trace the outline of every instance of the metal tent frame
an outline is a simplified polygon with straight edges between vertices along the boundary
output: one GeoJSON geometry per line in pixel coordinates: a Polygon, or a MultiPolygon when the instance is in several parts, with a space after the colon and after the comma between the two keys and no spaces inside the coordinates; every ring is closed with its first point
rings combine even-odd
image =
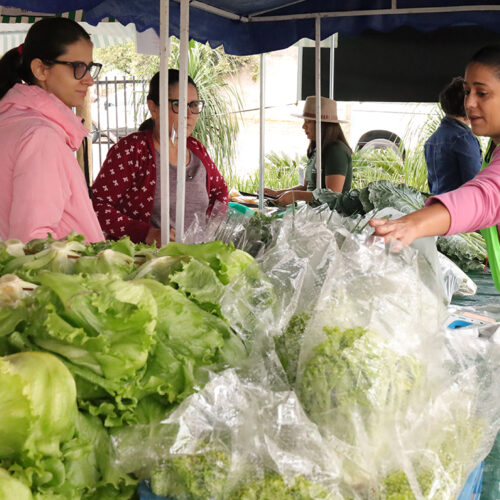
{"type": "MultiPolygon", "coordinates": [[[[178,154],[177,165],[185,165],[186,161],[187,95],[187,78],[190,0],[180,0],[180,59],[179,69],[180,73],[179,92],[179,117],[178,154]]],[[[162,245],[168,243],[170,238],[169,223],[170,219],[169,206],[169,164],[168,113],[163,112],[160,127],[160,144],[161,150],[166,152],[160,158],[161,193],[163,212],[161,222],[162,245]]],[[[169,48],[168,43],[169,35],[170,17],[169,0],[160,0],[161,8],[160,29],[161,43],[160,55],[161,59],[160,86],[167,96],[160,95],[160,103],[168,101],[168,68],[169,48]]],[[[259,210],[263,210],[265,152],[264,148],[265,136],[265,55],[261,53],[260,64],[260,135],[259,158],[259,210]]],[[[321,101],[320,97],[321,93],[321,18],[318,14],[315,18],[315,47],[316,63],[315,67],[316,95],[316,150],[321,152],[321,101]]],[[[185,168],[177,168],[176,210],[176,239],[183,241],[184,237],[185,202],[185,168]]],[[[316,154],[317,186],[322,188],[321,167],[321,154],[316,154]]],[[[192,6],[196,4],[201,2],[192,2],[192,6]]]]}
{"type": "MultiPolygon", "coordinates": [[[[320,138],[321,114],[320,85],[320,40],[337,32],[356,35],[367,29],[386,32],[402,26],[411,26],[419,30],[430,31],[446,26],[476,25],[500,32],[500,5],[488,0],[478,6],[474,1],[460,0],[239,0],[136,0],[130,3],[119,0],[9,0],[10,5],[35,11],[54,12],[82,9],[85,21],[94,24],[107,17],[115,18],[123,24],[134,22],[138,31],[154,28],[161,36],[161,102],[168,102],[168,63],[170,34],[178,36],[181,40],[180,61],[180,87],[179,142],[178,165],[185,165],[187,98],[187,43],[189,36],[203,43],[209,42],[212,46],[224,45],[226,52],[237,55],[263,53],[289,46],[314,32],[316,57],[316,122],[317,150],[321,150],[320,138]],[[193,29],[189,30],[191,16],[193,29]]],[[[161,157],[162,199],[166,217],[162,217],[162,244],[169,242],[168,135],[168,113],[163,112],[161,122],[161,157]]],[[[178,169],[176,223],[178,239],[182,240],[184,231],[185,169],[178,169]]],[[[264,84],[262,80],[260,107],[261,127],[259,203],[261,209],[263,196],[264,84]]],[[[317,155],[319,182],[321,179],[321,155],[317,155]]],[[[264,56],[260,63],[265,73],[264,56]]]]}

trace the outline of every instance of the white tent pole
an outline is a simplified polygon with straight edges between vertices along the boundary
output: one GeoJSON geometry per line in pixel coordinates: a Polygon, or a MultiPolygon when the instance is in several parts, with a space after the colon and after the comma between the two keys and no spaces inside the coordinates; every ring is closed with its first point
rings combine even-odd
{"type": "Polygon", "coordinates": [[[159,90],[160,106],[160,165],[156,167],[160,168],[161,182],[160,190],[161,198],[161,244],[164,245],[168,243],[170,239],[170,209],[169,166],[169,147],[168,98],[168,64],[170,53],[169,20],[169,0],[160,0],[160,86],[159,90]]]}
{"type": "Polygon", "coordinates": [[[182,242],[184,238],[185,204],[186,155],[187,129],[187,88],[188,66],[189,23],[189,0],[181,0],[180,7],[180,43],[179,66],[179,103],[178,126],[178,146],[177,171],[176,210],[176,241],[182,242]]]}
{"type": "Polygon", "coordinates": [[[321,139],[321,19],[318,15],[315,20],[315,80],[316,102],[316,167],[317,175],[316,188],[322,188],[322,169],[321,146],[322,148],[321,139]]]}
{"type": "Polygon", "coordinates": [[[334,79],[335,71],[334,73],[335,63],[335,54],[336,42],[337,34],[333,34],[330,38],[331,43],[330,46],[330,76],[329,80],[330,84],[329,91],[329,98],[333,100],[334,98],[334,79]]]}
{"type": "Polygon", "coordinates": [[[261,54],[260,57],[260,147],[259,152],[260,156],[259,161],[259,210],[263,211],[264,195],[264,187],[265,165],[265,87],[265,54],[261,54]]]}

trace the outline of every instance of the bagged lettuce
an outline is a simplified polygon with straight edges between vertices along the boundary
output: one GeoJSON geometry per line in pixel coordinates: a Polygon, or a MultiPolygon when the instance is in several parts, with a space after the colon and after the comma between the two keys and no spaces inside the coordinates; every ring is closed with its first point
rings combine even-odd
{"type": "Polygon", "coordinates": [[[244,499],[296,499],[307,500],[340,499],[339,458],[334,450],[325,443],[316,426],[306,416],[295,394],[291,391],[274,391],[265,384],[253,383],[232,368],[212,376],[210,380],[200,391],[189,396],[166,418],[159,421],[117,429],[113,433],[113,443],[118,464],[126,471],[135,473],[141,478],[150,478],[153,493],[172,498],[198,500],[213,498],[229,500],[244,499]]]}

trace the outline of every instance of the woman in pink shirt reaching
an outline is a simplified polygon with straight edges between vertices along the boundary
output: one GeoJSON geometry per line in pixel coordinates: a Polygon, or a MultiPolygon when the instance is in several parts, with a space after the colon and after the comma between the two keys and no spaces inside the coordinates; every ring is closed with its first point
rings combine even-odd
{"type": "Polygon", "coordinates": [[[487,168],[483,169],[477,176],[457,189],[428,199],[424,208],[395,220],[373,219],[369,224],[375,228],[375,234],[384,237],[386,241],[398,240],[404,244],[410,244],[416,239],[424,236],[447,235],[463,232],[469,232],[500,224],[500,148],[496,147],[500,144],[500,46],[487,46],[477,52],[468,63],[465,73],[465,108],[474,134],[491,137],[491,146],[486,156],[487,168]]]}
{"type": "Polygon", "coordinates": [[[47,18],[34,24],[28,32],[24,44],[6,53],[0,60],[0,175],[0,239],[17,238],[25,242],[35,238],[46,238],[49,232],[55,239],[63,238],[73,231],[83,234],[88,242],[105,239],[89,198],[83,173],[74,155],[88,131],[71,108],[81,106],[101,67],[92,61],[92,44],[89,36],[79,24],[67,18],[47,18]]]}

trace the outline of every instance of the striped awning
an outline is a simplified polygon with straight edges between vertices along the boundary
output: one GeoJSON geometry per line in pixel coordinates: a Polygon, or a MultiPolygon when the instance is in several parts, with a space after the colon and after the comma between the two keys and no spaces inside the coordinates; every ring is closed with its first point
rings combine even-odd
{"type": "MultiPolygon", "coordinates": [[[[48,15],[43,13],[26,11],[21,9],[0,6],[0,56],[10,49],[18,46],[23,43],[27,32],[30,28],[31,24],[45,17],[53,17],[53,14],[48,15]]],[[[135,26],[131,24],[124,26],[118,22],[114,22],[114,18],[107,18],[106,22],[102,22],[95,26],[83,22],[83,11],[78,10],[55,15],[61,17],[67,17],[79,22],[90,35],[95,48],[100,48],[125,43],[129,41],[135,41],[136,33],[135,26]]]]}
{"type": "MultiPolygon", "coordinates": [[[[78,22],[84,22],[84,10],[78,10],[54,14],[50,14],[39,12],[35,12],[19,8],[4,6],[0,6],[0,23],[33,23],[45,17],[64,17],[72,19],[78,22]]],[[[114,21],[114,18],[106,18],[101,20],[104,22],[114,21]]]]}

